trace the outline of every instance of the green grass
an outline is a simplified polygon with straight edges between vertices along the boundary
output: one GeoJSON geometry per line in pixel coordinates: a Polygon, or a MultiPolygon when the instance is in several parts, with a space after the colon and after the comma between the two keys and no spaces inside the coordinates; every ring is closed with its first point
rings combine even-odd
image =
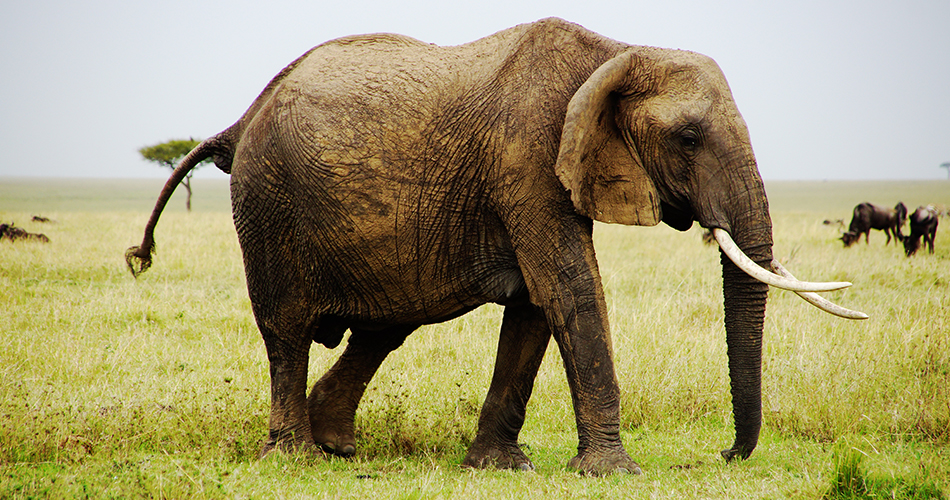
{"type": "Polygon", "coordinates": [[[920,475],[924,478],[917,480],[910,480],[906,478],[883,475],[869,475],[865,470],[864,463],[867,452],[851,444],[848,439],[843,439],[835,447],[833,457],[835,475],[833,481],[824,498],[831,500],[874,498],[899,498],[918,499],[941,498],[942,493],[934,481],[927,476],[926,469],[920,475]]]}
{"type": "MultiPolygon", "coordinates": [[[[195,212],[185,213],[181,194],[175,195],[158,227],[155,266],[135,281],[124,265],[124,249],[137,243],[162,181],[58,181],[0,180],[0,220],[49,235],[51,243],[0,243],[0,498],[151,497],[186,498],[540,498],[945,498],[950,490],[950,261],[949,219],[942,219],[934,256],[923,252],[910,259],[875,231],[870,243],[842,249],[839,229],[821,221],[849,217],[858,202],[950,205],[950,183],[794,182],[768,184],[778,258],[801,279],[853,281],[852,289],[825,294],[832,300],[871,315],[865,322],[846,321],[823,314],[790,293],[772,290],[767,311],[763,376],[764,427],[759,446],[749,460],[725,465],[717,452],[732,443],[731,407],[726,366],[718,251],[701,243],[700,230],[679,233],[666,227],[637,228],[597,225],[595,238],[607,295],[622,399],[623,438],[628,451],[643,467],[643,476],[580,477],[564,468],[576,445],[573,412],[559,356],[553,344],[541,368],[522,437],[538,472],[472,471],[458,467],[472,438],[491,373],[502,309],[489,305],[451,322],[422,328],[387,359],[368,389],[357,416],[358,452],[354,459],[289,456],[255,457],[265,437],[269,400],[268,366],[244,288],[242,262],[230,216],[226,181],[195,180],[195,212]],[[32,214],[51,217],[54,224],[30,223],[32,214]]],[[[314,381],[340,353],[315,345],[311,351],[311,377],[314,381]]]]}

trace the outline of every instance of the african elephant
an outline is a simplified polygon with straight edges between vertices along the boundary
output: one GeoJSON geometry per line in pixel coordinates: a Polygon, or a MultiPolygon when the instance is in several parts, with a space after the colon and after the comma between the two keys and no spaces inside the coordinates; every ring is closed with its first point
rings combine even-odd
{"type": "Polygon", "coordinates": [[[904,240],[905,252],[906,256],[910,257],[916,253],[920,246],[920,240],[922,236],[925,243],[929,248],[929,253],[934,254],[934,244],[935,236],[939,220],[938,211],[932,206],[919,206],[912,214],[909,219],[910,233],[904,240]]]}
{"type": "Polygon", "coordinates": [[[841,239],[847,248],[859,240],[862,232],[868,244],[869,234],[871,229],[883,230],[887,237],[886,246],[891,240],[892,232],[897,241],[903,241],[902,227],[907,217],[907,208],[901,201],[892,209],[865,202],[855,206],[848,231],[843,233],[841,239]]]}
{"type": "MultiPolygon", "coordinates": [[[[605,299],[592,240],[593,221],[638,225],[665,223],[681,231],[698,222],[766,268],[772,263],[772,234],[768,205],[746,129],[721,71],[711,59],[696,53],[626,45],[555,18],[515,27],[458,47],[439,47],[399,35],[379,34],[340,38],[315,47],[281,71],[235,124],[203,142],[184,159],[166,184],[147,225],[143,242],[126,253],[133,275],[150,267],[154,227],[174,187],[197,162],[210,157],[231,179],[233,217],[244,259],[248,292],[267,351],[271,376],[270,430],[262,455],[274,449],[315,448],[347,456],[355,452],[354,416],[363,391],[386,356],[420,325],[450,320],[488,302],[505,305],[493,377],[464,466],[532,469],[517,441],[537,371],[552,334],[559,349],[572,396],[579,442],[569,466],[588,473],[641,470],[624,449],[620,436],[619,399],[605,299]],[[338,362],[306,393],[309,344],[337,347],[348,328],[352,334],[338,362]]],[[[736,442],[722,454],[728,459],[748,456],[756,446],[761,422],[760,367],[763,320],[768,288],[723,256],[726,333],[736,428],[736,442]]],[[[849,284],[810,285],[778,277],[753,264],[768,280],[796,290],[829,291],[849,284]]]]}

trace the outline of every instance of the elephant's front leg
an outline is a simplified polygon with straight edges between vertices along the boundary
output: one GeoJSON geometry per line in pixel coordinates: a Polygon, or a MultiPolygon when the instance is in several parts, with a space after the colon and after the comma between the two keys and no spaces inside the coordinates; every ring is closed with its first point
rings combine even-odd
{"type": "MultiPolygon", "coordinates": [[[[569,467],[591,474],[621,472],[640,473],[641,469],[625,450],[620,437],[620,392],[614,368],[606,305],[592,240],[593,220],[564,212],[564,207],[571,201],[556,199],[556,206],[526,206],[503,213],[531,302],[542,311],[560,352],[571,392],[579,441],[577,455],[569,461],[569,467]]],[[[540,187],[563,193],[557,181],[552,180],[556,188],[540,187]]],[[[550,182],[539,176],[539,182],[550,182]]]]}
{"type": "Polygon", "coordinates": [[[369,332],[358,330],[353,330],[343,353],[334,365],[314,385],[308,399],[310,424],[315,442],[328,452],[345,456],[353,455],[356,450],[356,444],[354,426],[355,412],[368,384],[389,353],[400,346],[408,335],[415,330],[416,326],[399,326],[380,331],[369,332]]]}
{"type": "Polygon", "coordinates": [[[521,305],[508,305],[505,310],[492,381],[480,415],[477,434],[463,462],[464,466],[479,468],[491,467],[532,470],[533,464],[517,444],[517,439],[525,419],[525,409],[533,388],[535,379],[551,335],[544,314],[536,307],[528,303],[521,305]]]}
{"type": "Polygon", "coordinates": [[[309,337],[303,335],[289,341],[265,332],[264,338],[270,364],[271,386],[271,408],[268,438],[260,454],[261,458],[276,449],[286,451],[313,451],[317,450],[313,440],[306,405],[306,392],[308,361],[309,337]]]}
{"type": "Polygon", "coordinates": [[[561,354],[572,396],[579,440],[578,453],[569,463],[570,467],[586,473],[599,474],[618,472],[641,473],[640,467],[625,451],[620,436],[619,388],[614,369],[612,350],[605,304],[598,279],[587,287],[576,288],[582,277],[559,285],[558,292],[552,302],[554,306],[548,309],[548,318],[561,354]],[[594,294],[584,294],[582,290],[595,290],[594,294]]]}

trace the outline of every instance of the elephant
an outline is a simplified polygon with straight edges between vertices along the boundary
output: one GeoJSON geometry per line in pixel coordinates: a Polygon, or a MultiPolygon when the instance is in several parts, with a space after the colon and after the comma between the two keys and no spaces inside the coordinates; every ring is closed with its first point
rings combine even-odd
{"type": "Polygon", "coordinates": [[[915,254],[920,246],[920,240],[922,236],[929,249],[930,254],[934,254],[934,244],[935,236],[939,220],[938,211],[932,206],[919,206],[912,214],[909,219],[910,233],[904,240],[905,254],[909,257],[915,254]]]}
{"type": "Polygon", "coordinates": [[[902,227],[907,217],[907,208],[901,201],[892,209],[865,202],[856,206],[853,211],[853,215],[848,231],[843,233],[841,239],[845,247],[849,247],[859,240],[862,232],[865,236],[866,244],[868,243],[870,229],[883,230],[887,237],[886,245],[890,244],[892,232],[897,241],[903,241],[902,227]]]}
{"type": "Polygon", "coordinates": [[[155,224],[175,187],[198,162],[209,158],[230,177],[233,218],[243,256],[249,298],[267,351],[271,380],[269,431],[261,455],[277,450],[314,450],[348,456],[356,452],[354,416],[363,392],[385,357],[419,326],[450,320],[489,302],[504,306],[495,367],[464,467],[534,469],[517,440],[539,366],[552,336],[559,350],[571,395],[578,438],[577,452],[567,466],[584,473],[641,472],[620,437],[620,391],[614,365],[605,297],[592,240],[594,221],[647,226],[662,222],[683,232],[697,221],[732,250],[721,255],[726,334],[736,433],[734,444],[721,453],[728,460],[748,457],[756,446],[761,426],[761,348],[768,283],[805,293],[842,288],[851,283],[808,283],[772,274],[772,230],[767,201],[747,130],[717,63],[698,53],[624,44],[553,17],[520,25],[460,46],[442,47],[392,33],[350,36],[320,44],[281,70],[235,124],[204,141],[183,159],[164,186],[146,226],[142,243],[126,251],[127,265],[136,277],[150,266],[155,224]],[[345,351],[307,394],[308,349],[312,341],[334,349],[350,331],[345,351]]]}

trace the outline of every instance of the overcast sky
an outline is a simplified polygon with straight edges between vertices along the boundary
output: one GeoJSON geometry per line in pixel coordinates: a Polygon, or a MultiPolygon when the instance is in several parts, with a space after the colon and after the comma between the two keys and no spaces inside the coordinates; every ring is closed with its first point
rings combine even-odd
{"type": "MultiPolygon", "coordinates": [[[[947,179],[941,163],[950,162],[950,0],[854,1],[688,1],[668,0],[630,1],[486,0],[474,2],[407,0],[308,0],[226,1],[32,0],[1,2],[0,21],[0,176],[117,177],[167,177],[168,171],[140,159],[137,148],[175,138],[208,138],[236,121],[277,71],[314,45],[343,35],[384,31],[400,33],[441,45],[461,44],[518,24],[556,15],[623,42],[693,50],[713,57],[723,69],[749,127],[761,174],[767,180],[804,179],[947,179]]],[[[202,177],[225,176],[211,166],[198,173],[202,177]]]]}

